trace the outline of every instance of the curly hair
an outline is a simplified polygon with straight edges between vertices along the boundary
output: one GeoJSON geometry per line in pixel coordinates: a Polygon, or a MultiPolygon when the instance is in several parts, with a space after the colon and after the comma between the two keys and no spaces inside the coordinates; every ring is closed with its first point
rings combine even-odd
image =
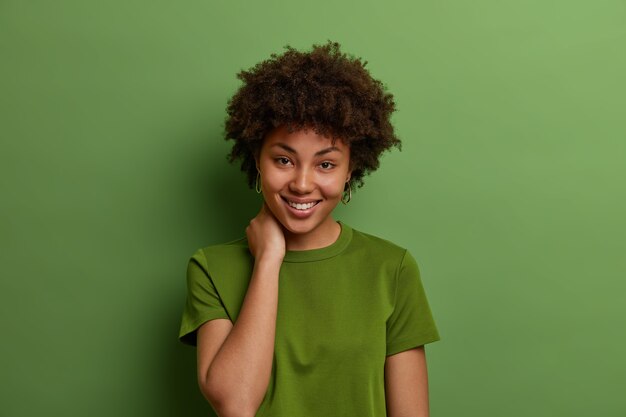
{"type": "Polygon", "coordinates": [[[225,126],[225,139],[235,141],[228,158],[231,163],[241,159],[241,170],[247,173],[249,187],[253,187],[257,173],[255,157],[260,150],[263,140],[270,131],[279,126],[286,126],[290,133],[302,129],[313,128],[317,134],[341,140],[350,148],[351,185],[358,187],[363,186],[363,176],[378,169],[380,154],[394,146],[401,150],[401,142],[396,136],[389,117],[396,110],[393,97],[381,82],[373,78],[365,67],[367,62],[341,52],[339,43],[328,40],[325,45],[314,44],[311,52],[300,52],[286,44],[283,55],[272,53],[270,58],[257,64],[249,70],[243,70],[236,75],[244,83],[228,102],[225,126]]]}

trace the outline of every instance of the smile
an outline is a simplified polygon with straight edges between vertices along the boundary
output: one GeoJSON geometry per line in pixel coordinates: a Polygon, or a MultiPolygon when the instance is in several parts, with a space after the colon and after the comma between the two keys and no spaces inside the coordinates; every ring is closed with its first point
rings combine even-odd
{"type": "Polygon", "coordinates": [[[297,210],[304,211],[310,209],[318,204],[321,200],[309,202],[307,203],[299,203],[293,202],[283,197],[282,198],[290,207],[295,209],[297,210]]]}

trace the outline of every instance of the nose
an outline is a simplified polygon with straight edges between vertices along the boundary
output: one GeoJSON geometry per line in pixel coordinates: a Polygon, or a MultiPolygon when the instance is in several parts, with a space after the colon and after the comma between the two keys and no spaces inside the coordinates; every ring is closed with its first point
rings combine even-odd
{"type": "Polygon", "coordinates": [[[310,193],[314,190],[315,186],[313,175],[314,174],[305,168],[296,170],[295,174],[292,180],[289,184],[289,188],[292,192],[300,194],[306,194],[310,193]]]}

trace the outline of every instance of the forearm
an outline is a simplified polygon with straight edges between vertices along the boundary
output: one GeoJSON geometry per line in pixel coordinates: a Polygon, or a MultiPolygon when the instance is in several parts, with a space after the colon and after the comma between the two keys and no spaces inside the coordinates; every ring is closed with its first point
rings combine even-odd
{"type": "Polygon", "coordinates": [[[206,374],[206,390],[220,408],[227,410],[237,409],[248,415],[253,416],[263,399],[268,387],[272,367],[274,346],[278,296],[279,274],[281,261],[260,261],[255,264],[250,282],[238,317],[231,331],[213,360],[206,374]]]}

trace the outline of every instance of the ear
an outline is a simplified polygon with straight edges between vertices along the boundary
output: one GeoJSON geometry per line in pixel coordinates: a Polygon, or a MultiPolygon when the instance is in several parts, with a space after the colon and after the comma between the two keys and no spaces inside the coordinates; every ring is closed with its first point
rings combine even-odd
{"type": "Polygon", "coordinates": [[[260,171],[260,162],[263,144],[263,140],[262,142],[252,144],[251,152],[254,158],[255,162],[256,169],[259,173],[260,171]]]}

